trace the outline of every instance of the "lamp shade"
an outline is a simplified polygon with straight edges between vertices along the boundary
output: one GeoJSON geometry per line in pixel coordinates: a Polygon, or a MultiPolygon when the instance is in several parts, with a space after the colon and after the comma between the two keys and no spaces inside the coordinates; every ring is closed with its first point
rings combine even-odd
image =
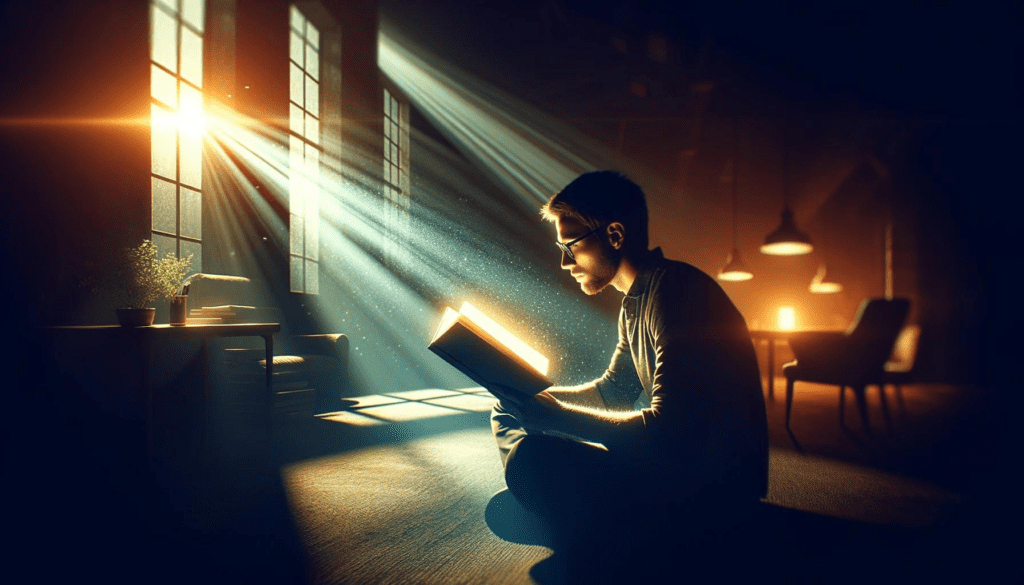
{"type": "Polygon", "coordinates": [[[780,226],[766,237],[765,242],[760,248],[761,253],[773,255],[798,255],[810,253],[813,249],[810,238],[796,227],[791,210],[787,206],[782,213],[782,220],[780,226]]]}
{"type": "Polygon", "coordinates": [[[826,268],[823,262],[819,267],[815,276],[809,286],[809,292],[819,294],[829,294],[841,292],[843,289],[842,285],[836,282],[831,282],[826,280],[826,268]]]}
{"type": "Polygon", "coordinates": [[[737,248],[733,248],[732,253],[728,256],[726,265],[720,271],[718,275],[719,279],[725,281],[743,281],[753,279],[753,274],[744,264],[737,248]]]}

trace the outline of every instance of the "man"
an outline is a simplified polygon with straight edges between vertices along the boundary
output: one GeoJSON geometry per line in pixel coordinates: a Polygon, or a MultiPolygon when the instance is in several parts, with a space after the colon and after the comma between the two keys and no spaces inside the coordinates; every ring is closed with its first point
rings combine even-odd
{"type": "Polygon", "coordinates": [[[647,209],[642,189],[619,173],[602,171],[583,174],[550,199],[540,213],[555,224],[562,268],[569,271],[586,294],[595,295],[610,286],[624,294],[618,323],[619,340],[609,367],[600,379],[575,387],[553,387],[531,398],[498,387],[499,399],[491,418],[510,493],[526,508],[559,527],[577,533],[610,524],[671,519],[702,526],[714,525],[749,509],[766,493],[768,452],[766,414],[756,356],[743,318],[716,281],[691,265],[665,259],[660,249],[648,250],[647,209]]]}

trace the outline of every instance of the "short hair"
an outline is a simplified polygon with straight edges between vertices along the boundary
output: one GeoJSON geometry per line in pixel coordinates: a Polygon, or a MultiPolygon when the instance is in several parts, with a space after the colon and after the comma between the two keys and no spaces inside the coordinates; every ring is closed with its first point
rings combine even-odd
{"type": "Polygon", "coordinates": [[[639,251],[646,251],[648,246],[648,211],[643,191],[636,183],[617,171],[593,171],[582,174],[553,196],[541,209],[541,215],[548,221],[555,222],[560,216],[576,219],[591,229],[596,229],[608,223],[619,222],[625,227],[627,248],[639,251]]]}

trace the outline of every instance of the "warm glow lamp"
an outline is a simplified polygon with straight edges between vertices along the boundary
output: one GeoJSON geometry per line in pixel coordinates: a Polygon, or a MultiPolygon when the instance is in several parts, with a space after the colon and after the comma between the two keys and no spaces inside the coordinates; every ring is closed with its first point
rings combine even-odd
{"type": "Polygon", "coordinates": [[[738,158],[735,153],[738,149],[738,139],[734,129],[734,153],[731,177],[733,202],[733,244],[732,251],[727,258],[727,264],[719,271],[718,278],[724,281],[744,281],[752,279],[753,275],[743,262],[737,244],[738,204],[737,186],[738,180],[738,158]]]}
{"type": "Polygon", "coordinates": [[[780,330],[785,330],[790,331],[795,329],[795,312],[792,306],[784,306],[779,308],[778,321],[778,326],[780,330]]]}
{"type": "Polygon", "coordinates": [[[787,205],[782,212],[782,220],[780,226],[766,237],[765,242],[759,249],[763,253],[773,255],[798,255],[810,253],[813,247],[808,236],[800,231],[796,227],[792,212],[787,205]]]}
{"type": "Polygon", "coordinates": [[[831,282],[826,280],[826,268],[823,262],[819,267],[817,272],[809,286],[809,292],[819,294],[829,294],[841,292],[843,288],[841,284],[836,282],[831,282]]]}
{"type": "Polygon", "coordinates": [[[746,267],[743,262],[738,249],[734,247],[731,254],[727,258],[727,263],[719,272],[718,279],[725,281],[744,281],[752,279],[753,275],[746,267]]]}
{"type": "Polygon", "coordinates": [[[762,253],[772,255],[800,255],[810,253],[813,249],[810,238],[798,229],[793,218],[793,214],[788,205],[788,193],[789,189],[788,172],[788,149],[784,146],[783,150],[784,158],[783,170],[784,182],[783,189],[784,207],[780,226],[766,237],[764,244],[759,248],[762,253]]]}

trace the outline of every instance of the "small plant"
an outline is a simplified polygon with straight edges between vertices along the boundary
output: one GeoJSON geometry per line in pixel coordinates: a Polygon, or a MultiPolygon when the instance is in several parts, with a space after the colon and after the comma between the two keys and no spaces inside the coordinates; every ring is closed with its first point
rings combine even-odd
{"type": "Polygon", "coordinates": [[[173,253],[169,253],[163,258],[158,258],[157,246],[150,240],[144,240],[138,247],[125,249],[117,260],[111,278],[111,286],[116,308],[128,308],[137,309],[146,308],[159,299],[170,299],[180,292],[182,283],[190,268],[192,255],[185,258],[176,258],[173,253]]]}

